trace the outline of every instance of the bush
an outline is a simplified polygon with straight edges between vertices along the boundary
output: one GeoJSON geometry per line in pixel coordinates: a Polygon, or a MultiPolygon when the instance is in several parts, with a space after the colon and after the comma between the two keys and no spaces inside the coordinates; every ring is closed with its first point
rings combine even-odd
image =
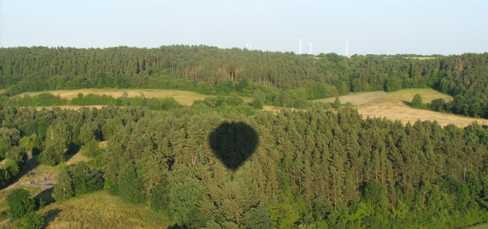
{"type": "Polygon", "coordinates": [[[57,183],[54,187],[53,194],[54,199],[62,201],[70,198],[76,196],[87,193],[93,192],[99,190],[103,188],[104,181],[101,173],[100,172],[89,167],[86,163],[81,162],[75,165],[64,169],[60,174],[57,183]]]}
{"type": "Polygon", "coordinates": [[[22,217],[19,221],[17,225],[17,228],[22,229],[38,229],[43,228],[43,227],[45,223],[45,219],[40,215],[34,212],[31,212],[22,217]]]}
{"type": "Polygon", "coordinates": [[[251,209],[245,214],[243,222],[245,226],[245,228],[254,229],[262,229],[273,228],[273,223],[268,212],[266,208],[259,206],[259,207],[251,209]]]}
{"type": "Polygon", "coordinates": [[[18,146],[14,146],[16,147],[13,147],[6,153],[5,158],[8,159],[12,160],[18,163],[22,163],[26,158],[26,154],[22,149],[22,148],[18,146]]]}
{"type": "Polygon", "coordinates": [[[413,98],[410,104],[412,107],[417,108],[422,108],[424,106],[422,97],[418,94],[416,94],[413,98]]]}
{"type": "Polygon", "coordinates": [[[92,140],[88,142],[82,147],[82,151],[83,155],[90,157],[95,157],[97,156],[99,152],[98,147],[98,142],[94,140],[92,140]]]}
{"type": "Polygon", "coordinates": [[[9,209],[9,214],[10,218],[15,219],[20,218],[25,215],[34,211],[35,209],[35,202],[31,195],[27,190],[23,189],[19,189],[15,190],[7,196],[7,201],[9,209]]]}

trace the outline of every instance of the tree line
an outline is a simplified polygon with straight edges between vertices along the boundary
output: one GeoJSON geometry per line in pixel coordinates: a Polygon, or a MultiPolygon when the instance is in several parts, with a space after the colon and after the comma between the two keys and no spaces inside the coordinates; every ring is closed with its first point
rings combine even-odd
{"type": "Polygon", "coordinates": [[[348,58],[334,54],[306,55],[297,55],[293,53],[254,51],[235,49],[222,49],[204,46],[164,46],[159,48],[147,49],[123,47],[99,49],[49,48],[40,47],[26,48],[0,48],[0,87],[7,89],[12,94],[27,91],[97,87],[181,89],[196,91],[201,93],[227,95],[231,93],[256,97],[265,103],[281,106],[296,107],[306,100],[335,96],[352,92],[377,90],[394,91],[402,88],[425,87],[432,87],[455,97],[448,111],[473,116],[488,117],[487,78],[488,54],[468,54],[453,56],[436,56],[427,59],[415,58],[403,55],[386,56],[382,55],[356,55],[348,58]]]}

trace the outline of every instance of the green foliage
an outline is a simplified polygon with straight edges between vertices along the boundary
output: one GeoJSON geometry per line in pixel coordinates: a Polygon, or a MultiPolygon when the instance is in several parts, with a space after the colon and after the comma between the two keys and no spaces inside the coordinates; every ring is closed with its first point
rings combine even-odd
{"type": "Polygon", "coordinates": [[[44,217],[34,212],[30,212],[32,213],[29,213],[24,216],[18,221],[17,226],[18,229],[38,229],[43,228],[45,224],[45,220],[44,217]]]}
{"type": "Polygon", "coordinates": [[[125,167],[123,167],[119,177],[118,186],[118,194],[124,199],[130,202],[135,203],[141,203],[145,201],[145,196],[143,190],[144,186],[143,185],[142,174],[139,174],[135,167],[132,163],[128,163],[125,167]]]}
{"type": "Polygon", "coordinates": [[[19,144],[19,145],[23,151],[31,154],[32,155],[34,151],[39,151],[41,147],[41,141],[38,136],[37,134],[33,134],[30,136],[25,136],[20,139],[19,144]]]}
{"type": "Polygon", "coordinates": [[[99,171],[91,168],[84,162],[80,162],[72,166],[65,168],[59,175],[57,183],[54,187],[53,193],[53,197],[57,200],[65,200],[75,196],[77,196],[99,190],[103,188],[104,182],[102,175],[99,171]]]}
{"type": "Polygon", "coordinates": [[[16,161],[9,159],[5,159],[2,161],[2,165],[0,165],[0,187],[4,187],[7,185],[15,178],[19,175],[21,171],[21,167],[18,165],[16,161]]]}
{"type": "Polygon", "coordinates": [[[35,209],[35,204],[34,200],[31,196],[31,195],[27,190],[23,189],[17,189],[13,191],[7,196],[7,202],[9,210],[8,211],[10,218],[15,219],[16,219],[20,218],[29,213],[33,212],[35,209]]]}
{"type": "Polygon", "coordinates": [[[16,129],[2,127],[1,129],[0,127],[0,159],[1,159],[5,158],[5,154],[13,147],[17,145],[18,145],[20,138],[20,132],[16,129]]]}
{"type": "Polygon", "coordinates": [[[243,220],[244,228],[251,229],[264,229],[273,228],[273,223],[269,214],[266,208],[261,206],[258,206],[258,207],[250,209],[245,215],[243,220]]]}
{"type": "Polygon", "coordinates": [[[168,196],[168,184],[167,184],[160,182],[152,189],[150,197],[150,205],[151,209],[158,211],[160,211],[164,209],[168,206],[169,201],[168,196]]]}
{"type": "Polygon", "coordinates": [[[437,111],[444,112],[449,110],[448,104],[446,103],[444,99],[434,99],[436,100],[432,100],[429,106],[430,108],[431,109],[437,111]]]}
{"type": "Polygon", "coordinates": [[[66,167],[60,173],[58,176],[56,185],[54,186],[53,193],[53,198],[58,201],[62,201],[70,198],[75,196],[74,183],[73,178],[66,167]]]}
{"type": "Polygon", "coordinates": [[[385,81],[384,91],[390,92],[398,90],[402,88],[401,82],[398,78],[392,77],[391,77],[385,81]]]}
{"type": "Polygon", "coordinates": [[[98,148],[98,142],[94,140],[89,140],[91,141],[86,142],[84,146],[82,147],[81,152],[86,156],[91,157],[95,157],[99,155],[100,151],[98,148]]]}
{"type": "Polygon", "coordinates": [[[424,107],[423,100],[421,96],[422,95],[416,94],[415,95],[410,103],[411,106],[415,108],[422,108],[424,107]]]}
{"type": "MultiPolygon", "coordinates": [[[[432,87],[455,97],[449,104],[449,112],[473,116],[488,117],[488,54],[470,54],[422,58],[412,57],[408,55],[358,55],[348,58],[333,54],[323,54],[314,57],[307,55],[296,55],[289,53],[253,51],[236,49],[221,49],[203,46],[164,46],[159,48],[145,49],[123,47],[100,49],[44,48],[46,47],[0,49],[0,66],[2,66],[2,88],[8,88],[8,94],[15,94],[26,91],[36,91],[56,89],[90,88],[152,88],[193,90],[201,93],[222,95],[237,94],[251,96],[256,90],[266,93],[266,104],[303,108],[303,100],[329,97],[350,92],[379,90],[392,91],[404,88],[432,87]]],[[[169,100],[162,105],[153,100],[135,99],[130,101],[98,97],[92,98],[75,99],[75,103],[82,104],[98,103],[121,104],[127,103],[165,110],[176,105],[169,100]]],[[[36,98],[27,97],[11,99],[2,103],[22,105],[59,105],[67,102],[55,96],[42,94],[36,98]]]]}
{"type": "Polygon", "coordinates": [[[170,184],[168,196],[169,201],[167,209],[169,215],[176,224],[181,225],[185,225],[191,228],[197,228],[205,225],[205,220],[200,210],[200,206],[203,195],[203,191],[201,187],[196,180],[182,174],[178,174],[179,177],[174,180],[170,184]]]}
{"type": "Polygon", "coordinates": [[[95,140],[101,140],[101,132],[100,127],[96,124],[92,122],[91,122],[83,124],[80,128],[80,132],[78,136],[80,144],[86,144],[95,140]]]}
{"type": "Polygon", "coordinates": [[[41,155],[41,162],[50,165],[56,165],[61,162],[65,160],[67,151],[68,153],[68,148],[72,142],[72,132],[70,126],[64,122],[60,121],[53,124],[48,127],[46,134],[45,147],[44,151],[41,155]]]}
{"type": "Polygon", "coordinates": [[[19,164],[22,164],[26,158],[26,154],[22,149],[21,147],[17,146],[15,147],[13,147],[6,153],[5,158],[14,161],[19,164]]]}

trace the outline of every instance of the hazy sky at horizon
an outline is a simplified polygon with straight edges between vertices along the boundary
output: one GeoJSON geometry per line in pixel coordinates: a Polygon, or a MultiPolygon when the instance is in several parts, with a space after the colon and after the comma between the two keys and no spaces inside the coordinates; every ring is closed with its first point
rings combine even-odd
{"type": "Polygon", "coordinates": [[[266,50],[298,52],[300,39],[303,52],[308,52],[311,43],[313,53],[328,52],[345,53],[346,43],[349,43],[349,54],[388,54],[405,53],[428,54],[457,54],[467,52],[488,52],[488,1],[482,0],[386,0],[354,1],[350,0],[338,1],[286,0],[249,0],[243,1],[221,0],[171,0],[86,0],[82,1],[68,0],[0,0],[0,47],[28,46],[110,47],[115,46],[158,47],[162,45],[181,44],[203,44],[227,48],[234,47],[266,50]]]}

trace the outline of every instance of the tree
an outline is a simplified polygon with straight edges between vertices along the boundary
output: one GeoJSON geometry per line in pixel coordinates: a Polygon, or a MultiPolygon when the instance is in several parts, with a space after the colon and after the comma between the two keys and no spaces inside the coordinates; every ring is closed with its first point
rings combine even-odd
{"type": "Polygon", "coordinates": [[[60,201],[68,199],[74,196],[75,196],[75,191],[73,185],[73,179],[67,168],[65,168],[67,167],[63,168],[57,179],[57,182],[53,190],[53,198],[58,201],[60,201]]]}
{"type": "Polygon", "coordinates": [[[98,171],[89,167],[85,162],[80,162],[69,168],[69,173],[72,177],[74,191],[76,196],[87,193],[93,192],[102,189],[104,182],[102,174],[98,171]]]}
{"type": "Polygon", "coordinates": [[[121,172],[120,172],[118,185],[119,195],[124,199],[130,202],[135,203],[139,203],[143,202],[145,198],[144,194],[142,176],[140,176],[136,170],[136,168],[133,164],[129,162],[125,167],[123,167],[121,172]]]}
{"type": "Polygon", "coordinates": [[[432,110],[439,111],[446,111],[446,103],[444,99],[435,99],[431,101],[430,107],[432,110]]]}
{"type": "Polygon", "coordinates": [[[252,229],[264,229],[273,228],[273,223],[269,214],[266,208],[260,206],[256,208],[253,208],[247,212],[245,216],[244,215],[243,223],[245,226],[245,228],[252,229]]]}
{"type": "Polygon", "coordinates": [[[22,229],[39,229],[44,227],[45,221],[44,217],[34,212],[29,212],[31,213],[28,213],[21,218],[17,224],[17,228],[22,229]]]}
{"type": "Polygon", "coordinates": [[[46,146],[44,151],[41,155],[41,161],[49,165],[55,165],[61,162],[65,159],[68,148],[72,142],[72,134],[69,126],[63,121],[57,121],[52,125],[48,127],[46,134],[45,146],[46,146]]]}
{"type": "Polygon", "coordinates": [[[30,136],[25,136],[20,139],[19,144],[23,151],[27,153],[29,159],[33,157],[35,152],[37,154],[41,147],[41,142],[37,134],[33,134],[30,136]]]}
{"type": "Polygon", "coordinates": [[[412,107],[417,108],[422,108],[423,106],[423,101],[421,95],[417,94],[416,93],[412,100],[410,104],[412,107]]]}
{"type": "Polygon", "coordinates": [[[101,173],[96,170],[91,168],[84,162],[80,162],[72,166],[64,167],[58,178],[57,183],[54,187],[53,194],[54,199],[61,201],[64,200],[87,193],[93,192],[102,189],[104,184],[104,181],[101,173]]]}
{"type": "Polygon", "coordinates": [[[152,189],[150,199],[150,207],[154,210],[159,211],[167,207],[169,201],[168,198],[168,191],[167,184],[162,183],[164,182],[160,182],[152,189]]]}
{"type": "Polygon", "coordinates": [[[401,89],[401,83],[400,79],[392,77],[388,79],[387,79],[385,83],[384,90],[388,92],[390,92],[395,91],[401,89]]]}
{"type": "Polygon", "coordinates": [[[35,209],[35,202],[33,198],[31,198],[31,195],[27,190],[23,189],[17,189],[11,192],[7,197],[7,202],[9,209],[9,215],[12,219],[16,219],[20,218],[25,215],[34,211],[35,209]]]}
{"type": "Polygon", "coordinates": [[[200,210],[200,205],[203,195],[201,186],[197,182],[197,181],[190,177],[186,177],[182,174],[177,174],[178,180],[174,180],[170,181],[169,198],[169,202],[167,207],[169,215],[175,223],[181,225],[185,225],[193,228],[197,228],[201,227],[205,224],[205,220],[203,215],[200,210]]]}

